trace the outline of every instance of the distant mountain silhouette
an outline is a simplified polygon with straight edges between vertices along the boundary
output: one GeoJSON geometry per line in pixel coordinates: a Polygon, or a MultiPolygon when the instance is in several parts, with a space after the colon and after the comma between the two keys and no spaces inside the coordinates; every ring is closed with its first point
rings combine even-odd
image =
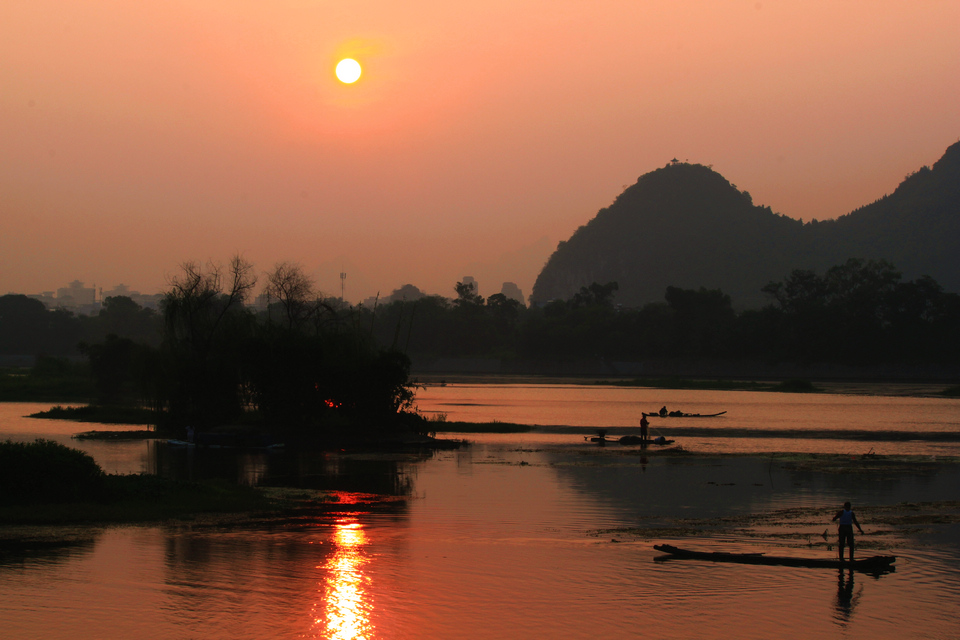
{"type": "Polygon", "coordinates": [[[708,166],[675,162],[643,176],[556,249],[536,280],[530,300],[536,303],[569,298],[590,283],[618,282],[617,302],[631,307],[662,300],[667,287],[722,289],[738,307],[759,307],[769,301],[760,291],[767,282],[783,280],[793,269],[811,269],[821,272],[850,258],[887,259],[909,280],[929,274],[948,291],[960,291],[960,142],[951,146],[933,168],[925,167],[907,177],[895,192],[835,220],[805,223],[775,213],[767,206],[754,206],[748,192],[740,191],[708,166]]]}

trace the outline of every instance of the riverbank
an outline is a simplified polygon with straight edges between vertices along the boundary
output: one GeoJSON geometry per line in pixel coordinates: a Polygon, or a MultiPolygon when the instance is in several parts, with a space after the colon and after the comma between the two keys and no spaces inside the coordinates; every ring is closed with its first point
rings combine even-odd
{"type": "Polygon", "coordinates": [[[960,378],[960,364],[884,364],[861,366],[833,363],[810,363],[804,364],[788,362],[772,363],[765,361],[683,358],[648,359],[641,361],[617,361],[598,358],[559,361],[485,358],[443,358],[425,359],[414,357],[410,375],[416,378],[439,377],[452,378],[477,375],[523,378],[528,377],[574,379],[673,379],[778,382],[786,380],[806,380],[857,384],[862,382],[920,384],[946,387],[956,385],[960,378]]]}
{"type": "Polygon", "coordinates": [[[528,375],[480,374],[455,374],[422,374],[416,377],[414,384],[421,387],[456,385],[553,385],[638,387],[671,390],[733,391],[757,391],[900,397],[960,397],[960,386],[946,382],[921,382],[853,380],[784,379],[775,380],[704,378],[648,378],[528,375]]]}
{"type": "Polygon", "coordinates": [[[75,406],[65,406],[58,404],[49,409],[31,414],[27,417],[36,418],[107,424],[156,425],[156,413],[151,410],[137,407],[119,406],[107,406],[94,404],[75,406]]]}

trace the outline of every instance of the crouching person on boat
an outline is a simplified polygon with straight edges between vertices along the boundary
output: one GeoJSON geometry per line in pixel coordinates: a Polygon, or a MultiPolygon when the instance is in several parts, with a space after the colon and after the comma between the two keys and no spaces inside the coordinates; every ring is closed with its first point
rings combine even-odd
{"type": "Polygon", "coordinates": [[[860,533],[863,534],[863,530],[860,525],[853,510],[850,501],[844,503],[843,508],[833,517],[832,521],[838,521],[838,537],[839,559],[842,563],[843,559],[844,546],[849,545],[849,559],[851,563],[854,561],[854,541],[853,526],[855,525],[860,533]]]}

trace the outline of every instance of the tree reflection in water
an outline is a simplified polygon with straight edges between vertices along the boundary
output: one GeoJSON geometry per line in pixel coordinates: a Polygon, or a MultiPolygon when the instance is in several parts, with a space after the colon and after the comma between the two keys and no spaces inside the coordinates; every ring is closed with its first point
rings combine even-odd
{"type": "Polygon", "coordinates": [[[373,607],[367,583],[369,579],[364,573],[363,567],[368,561],[363,552],[363,547],[368,541],[362,525],[353,519],[340,519],[336,523],[332,542],[337,546],[335,552],[323,567],[328,571],[324,581],[321,617],[315,617],[315,624],[324,631],[320,637],[338,640],[367,639],[373,637],[373,627],[370,621],[370,614],[373,607]]]}

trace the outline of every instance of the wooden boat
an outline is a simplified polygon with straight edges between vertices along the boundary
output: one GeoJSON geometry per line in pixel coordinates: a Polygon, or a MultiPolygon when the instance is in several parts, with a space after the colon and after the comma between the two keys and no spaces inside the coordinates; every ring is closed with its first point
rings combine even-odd
{"type": "Polygon", "coordinates": [[[896,556],[875,556],[855,559],[852,563],[848,560],[842,561],[838,559],[789,557],[783,556],[768,556],[762,553],[739,553],[694,551],[678,548],[671,545],[663,544],[654,546],[656,550],[669,554],[669,558],[706,560],[716,562],[728,562],[746,564],[791,566],[798,567],[855,569],[859,571],[872,572],[888,572],[896,570],[891,566],[896,560],[896,556]]]}
{"type": "Polygon", "coordinates": [[[711,414],[687,413],[679,411],[673,411],[661,416],[660,412],[650,413],[643,413],[642,415],[646,417],[664,418],[669,417],[700,418],[706,418],[724,415],[727,411],[722,411],[717,413],[711,414]]]}

